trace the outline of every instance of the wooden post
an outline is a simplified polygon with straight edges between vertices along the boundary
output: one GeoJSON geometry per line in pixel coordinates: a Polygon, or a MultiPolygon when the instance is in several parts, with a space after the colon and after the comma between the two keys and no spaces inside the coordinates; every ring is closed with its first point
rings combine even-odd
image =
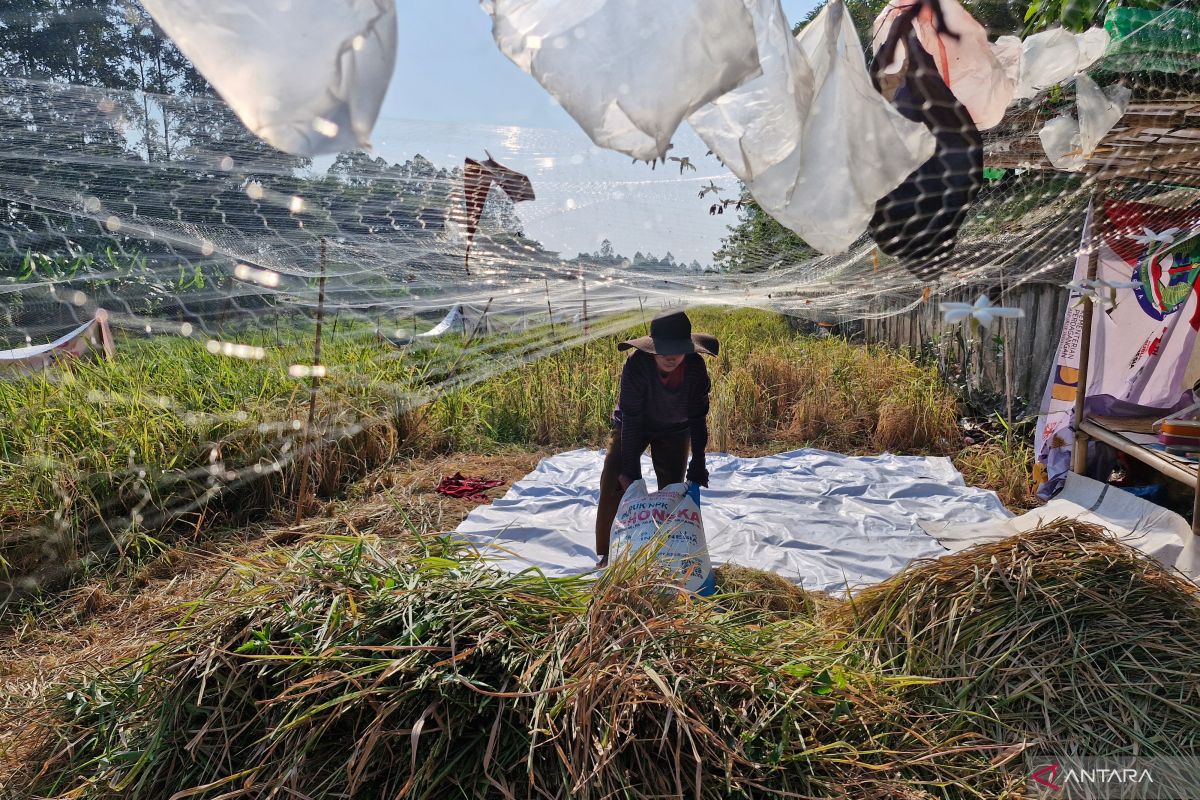
{"type": "Polygon", "coordinates": [[[1013,423],[1014,389],[1013,384],[1013,373],[1012,354],[1010,345],[1011,333],[1017,323],[1006,319],[1003,323],[1003,353],[1006,402],[1006,419],[1009,426],[1013,423]]]}
{"type": "MultiPolygon", "coordinates": [[[[1013,382],[1013,375],[1012,352],[1010,344],[1010,340],[1017,323],[1008,319],[1003,319],[1001,327],[1002,332],[1003,362],[1006,405],[1006,421],[1010,428],[1010,433],[1013,420],[1014,393],[1013,382]]],[[[1001,298],[1006,297],[1006,291],[1002,279],[1001,288],[1001,298]]]]}
{"type": "Polygon", "coordinates": [[[581,277],[582,299],[582,313],[583,331],[586,336],[589,330],[587,309],[586,286],[586,279],[581,277]]]}
{"type": "MultiPolygon", "coordinates": [[[[1072,456],[1072,471],[1081,475],[1086,473],[1087,465],[1087,434],[1082,431],[1091,348],[1094,305],[1091,297],[1085,295],[1082,299],[1084,303],[1078,373],[1074,414],[1074,436],[1072,456]]],[[[1092,211],[1092,219],[1089,234],[1089,248],[1087,272],[1087,280],[1093,280],[1097,277],[1100,246],[1100,222],[1103,212],[1102,201],[1103,193],[1097,188],[1092,191],[1090,206],[1092,211]]]]}
{"type": "Polygon", "coordinates": [[[320,273],[312,371],[310,377],[310,385],[308,414],[303,436],[301,479],[297,500],[294,524],[299,525],[307,503],[310,478],[309,474],[312,451],[311,434],[315,420],[315,408],[320,382],[320,356],[326,280],[326,238],[320,237],[320,273]]]}

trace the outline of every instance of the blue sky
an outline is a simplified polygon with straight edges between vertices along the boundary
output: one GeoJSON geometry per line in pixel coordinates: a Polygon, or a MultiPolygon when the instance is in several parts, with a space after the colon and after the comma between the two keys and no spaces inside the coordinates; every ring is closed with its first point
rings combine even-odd
{"type": "MultiPolygon", "coordinates": [[[[399,3],[399,47],[397,67],[372,140],[376,153],[390,160],[401,160],[419,152],[440,165],[459,164],[464,156],[482,157],[486,147],[498,160],[532,175],[539,200],[518,206],[528,234],[571,257],[579,250],[594,251],[602,238],[610,238],[619,252],[631,255],[637,250],[707,263],[732,217],[708,215],[711,198],[698,199],[698,188],[713,178],[732,196],[736,183],[713,158],[703,158],[705,148],[684,125],[675,140],[675,153],[690,154],[700,169],[681,176],[678,170],[632,163],[622,155],[596,149],[571,119],[536,82],[511,63],[497,49],[491,37],[490,20],[475,0],[409,0],[399,3]]],[[[789,20],[799,20],[816,4],[816,0],[782,0],[789,20]]]]}

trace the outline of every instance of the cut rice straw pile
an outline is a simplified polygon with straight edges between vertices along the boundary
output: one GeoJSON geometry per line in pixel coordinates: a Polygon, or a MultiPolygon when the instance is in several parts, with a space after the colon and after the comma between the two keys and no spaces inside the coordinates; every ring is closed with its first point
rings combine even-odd
{"type": "Polygon", "coordinates": [[[174,638],[135,662],[63,694],[60,726],[47,733],[39,794],[82,798],[247,797],[381,797],[699,798],[776,796],[864,798],[999,797],[1009,777],[998,767],[1009,754],[972,732],[949,733],[948,719],[909,702],[925,681],[886,673],[868,664],[809,620],[721,611],[720,605],[664,591],[663,575],[650,563],[615,563],[601,580],[501,574],[443,540],[429,540],[400,560],[383,556],[369,539],[346,537],[246,564],[241,589],[192,611],[174,638]]]}
{"type": "Polygon", "coordinates": [[[874,659],[899,673],[948,679],[922,688],[931,707],[961,709],[963,725],[1000,741],[1035,741],[1057,753],[1200,756],[1200,594],[1193,583],[1170,573],[1093,526],[1073,520],[1059,520],[1034,531],[911,567],[892,579],[863,591],[840,612],[848,635],[874,659]]]}

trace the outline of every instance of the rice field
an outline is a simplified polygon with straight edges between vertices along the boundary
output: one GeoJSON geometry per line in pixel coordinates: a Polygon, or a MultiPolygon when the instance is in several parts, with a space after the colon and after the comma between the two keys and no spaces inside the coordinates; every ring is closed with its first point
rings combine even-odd
{"type": "MultiPolygon", "coordinates": [[[[19,607],[0,639],[0,783],[15,796],[79,800],[293,797],[700,798],[832,797],[902,800],[1024,797],[1033,752],[1199,756],[1200,592],[1091,526],[1061,520],[1022,536],[911,566],[850,599],[806,592],[777,576],[732,564],[717,569],[717,595],[705,600],[670,592],[653,560],[619,561],[599,578],[501,573],[445,534],[471,505],[434,494],[437,478],[470,464],[513,480],[543,453],[601,442],[622,364],[614,343],[645,328],[623,322],[609,336],[546,348],[544,335],[474,343],[465,370],[459,341],[414,354],[357,333],[327,348],[330,375],[319,416],[325,429],[354,431],[328,440],[314,469],[322,500],[299,526],[278,518],[291,510],[287,469],[272,474],[260,498],[264,516],[225,541],[214,534],[222,512],[197,509],[192,536],[143,530],[144,551],[19,607]]],[[[45,435],[46,477],[27,486],[8,474],[2,489],[36,515],[44,497],[71,497],[95,517],[119,499],[131,445],[162,475],[203,466],[213,441],[225,442],[224,461],[243,469],[280,454],[270,426],[300,418],[308,387],[286,374],[305,354],[300,335],[257,361],[214,359],[194,342],[171,342],[172,359],[158,368],[159,341],[126,342],[118,362],[79,366],[55,382],[36,377],[22,385],[44,392],[11,407],[22,421],[40,404],[58,411],[7,432],[5,459],[45,435]],[[65,467],[106,472],[108,483],[58,482],[65,467]],[[101,379],[112,385],[104,403],[94,396],[101,379]],[[181,408],[204,418],[189,425],[181,408]]],[[[860,454],[882,450],[953,456],[968,477],[1024,499],[1026,447],[1010,428],[964,444],[958,399],[934,372],[889,349],[800,336],[777,314],[699,309],[692,321],[722,339],[722,355],[708,362],[713,375],[712,448],[750,455],[806,445],[860,454]]]]}
{"type": "MultiPolygon", "coordinates": [[[[308,399],[308,380],[289,376],[289,367],[311,361],[311,329],[294,326],[282,334],[268,329],[239,332],[229,339],[257,351],[258,358],[233,358],[214,352],[206,341],[180,337],[120,337],[116,361],[81,362],[70,369],[0,383],[0,411],[14,423],[0,429],[0,570],[10,578],[37,573],[41,582],[54,582],[46,571],[97,557],[137,562],[161,552],[172,538],[267,514],[289,512],[299,491],[295,461],[308,399]]],[[[613,334],[571,343],[539,329],[516,336],[477,337],[466,349],[461,335],[424,348],[395,348],[364,325],[349,324],[325,340],[316,434],[321,452],[312,461],[311,476],[319,494],[328,498],[368,470],[400,455],[495,451],[512,448],[600,445],[615,401],[622,359],[615,342],[645,332],[627,316],[606,323],[613,334]]],[[[955,453],[961,449],[956,398],[934,372],[891,350],[797,335],[783,316],[759,310],[699,310],[694,313],[696,329],[713,331],[724,342],[721,356],[709,364],[715,386],[710,420],[712,449],[747,454],[806,445],[846,452],[955,453]]]]}

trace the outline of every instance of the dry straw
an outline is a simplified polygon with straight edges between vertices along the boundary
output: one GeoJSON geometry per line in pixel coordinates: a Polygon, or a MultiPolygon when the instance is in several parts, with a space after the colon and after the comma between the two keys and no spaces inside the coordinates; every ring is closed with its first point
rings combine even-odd
{"type": "Polygon", "coordinates": [[[1058,520],[1040,529],[911,568],[859,594],[840,614],[848,637],[878,662],[902,674],[916,674],[945,679],[924,689],[925,699],[935,708],[962,710],[959,727],[984,733],[1000,741],[1034,741],[1055,751],[1088,754],[1200,755],[1200,599],[1196,586],[1130,549],[1098,528],[1073,520],[1058,520]]]}
{"type": "Polygon", "coordinates": [[[176,638],[136,662],[65,694],[62,726],[50,743],[38,791],[47,796],[87,798],[379,797],[706,798],[781,796],[867,798],[996,797],[1005,777],[990,764],[1000,751],[972,733],[947,733],[948,721],[908,702],[923,681],[873,669],[808,620],[723,611],[720,605],[664,591],[663,575],[646,562],[619,564],[599,582],[497,573],[440,539],[396,562],[375,552],[365,540],[344,539],[310,547],[297,555],[247,566],[242,590],[197,606],[176,638]]]}

